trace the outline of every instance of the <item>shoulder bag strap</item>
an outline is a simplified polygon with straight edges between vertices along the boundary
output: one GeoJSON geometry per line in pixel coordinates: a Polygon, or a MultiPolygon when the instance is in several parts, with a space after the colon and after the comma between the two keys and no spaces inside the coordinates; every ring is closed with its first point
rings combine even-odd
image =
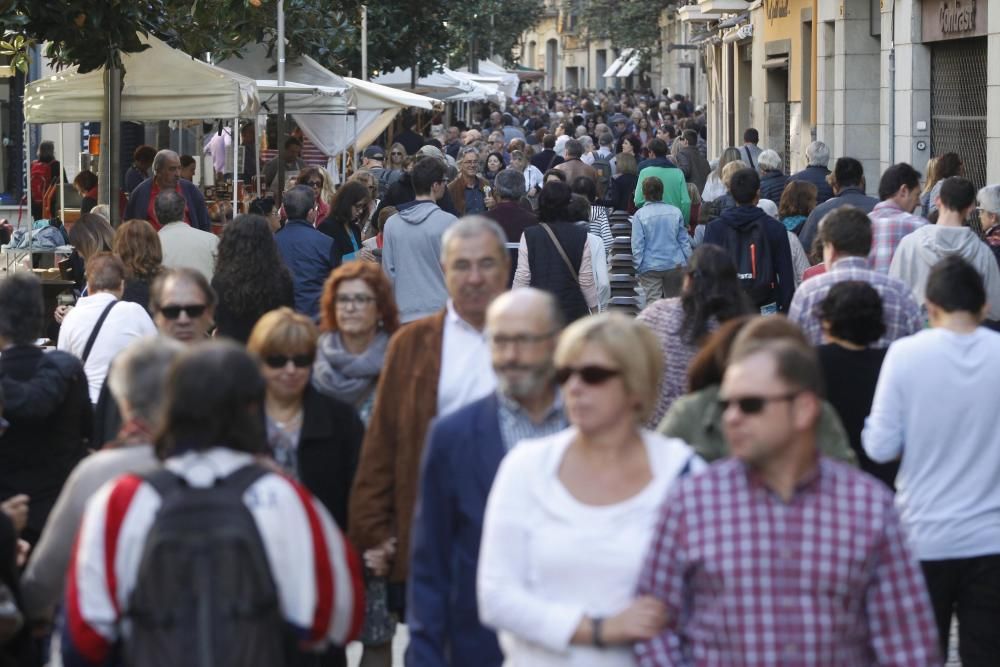
{"type": "Polygon", "coordinates": [[[575,282],[579,282],[578,272],[574,268],[567,254],[559,241],[547,223],[539,223],[540,225],[546,232],[555,246],[557,251],[565,263],[570,272],[575,282]]]}
{"type": "Polygon", "coordinates": [[[116,298],[104,309],[96,323],[87,341],[81,358],[83,364],[86,364],[88,358],[103,324],[112,309],[118,302],[119,302],[116,298]]]}
{"type": "Polygon", "coordinates": [[[743,148],[747,156],[750,168],[755,169],[756,171],[756,166],[754,163],[749,147],[745,145],[743,148]]]}

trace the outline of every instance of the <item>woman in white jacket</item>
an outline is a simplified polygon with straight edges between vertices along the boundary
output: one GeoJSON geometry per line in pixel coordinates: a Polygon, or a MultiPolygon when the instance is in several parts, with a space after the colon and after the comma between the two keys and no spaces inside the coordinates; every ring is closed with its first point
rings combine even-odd
{"type": "Polygon", "coordinates": [[[680,440],[663,438],[640,427],[654,403],[663,363],[657,339],[643,325],[615,312],[582,319],[566,329],[556,352],[557,374],[571,427],[553,436],[521,443],[501,463],[486,509],[478,575],[479,612],[483,623],[498,630],[507,665],[614,667],[635,666],[631,644],[658,634],[667,622],[662,604],[651,598],[635,598],[635,587],[664,493],[678,477],[701,469],[705,464],[680,440]]]}

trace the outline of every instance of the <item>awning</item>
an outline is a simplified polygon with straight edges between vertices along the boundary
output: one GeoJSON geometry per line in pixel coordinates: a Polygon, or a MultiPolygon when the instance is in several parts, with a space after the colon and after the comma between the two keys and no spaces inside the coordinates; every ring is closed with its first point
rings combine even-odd
{"type": "Polygon", "coordinates": [[[405,89],[437,99],[443,99],[463,93],[468,93],[475,90],[475,84],[459,76],[447,69],[437,72],[433,72],[417,79],[415,88],[411,88],[411,69],[405,69],[397,68],[390,72],[382,74],[372,80],[376,83],[398,89],[405,89]]]}
{"type": "Polygon", "coordinates": [[[766,59],[762,66],[765,69],[779,69],[788,67],[789,58],[786,54],[778,57],[773,57],[766,59]]]}
{"type": "MultiPolygon", "coordinates": [[[[150,47],[142,52],[121,54],[125,72],[122,89],[121,117],[123,121],[138,121],[179,120],[251,117],[256,115],[259,105],[256,85],[253,79],[199,61],[151,36],[140,36],[141,40],[150,47]]],[[[105,105],[104,67],[81,75],[75,66],[27,84],[24,97],[25,120],[30,123],[68,123],[98,121],[103,117],[105,105]]]]}
{"type": "Polygon", "coordinates": [[[633,72],[638,68],[641,61],[641,54],[637,49],[626,63],[619,69],[616,75],[619,78],[626,78],[632,75],[633,72]]]}
{"type": "Polygon", "coordinates": [[[278,93],[285,92],[285,109],[287,113],[296,114],[346,114],[348,110],[347,88],[312,85],[286,81],[284,86],[279,86],[276,80],[258,79],[257,84],[261,105],[276,113],[278,93]]]}
{"type": "Polygon", "coordinates": [[[390,109],[394,107],[412,107],[430,110],[434,108],[434,99],[407,91],[349,77],[343,79],[352,87],[357,107],[360,110],[390,109]]]}
{"type": "Polygon", "coordinates": [[[605,71],[602,76],[602,78],[611,78],[617,76],[619,71],[625,64],[635,49],[628,48],[623,50],[620,54],[605,71]]]}

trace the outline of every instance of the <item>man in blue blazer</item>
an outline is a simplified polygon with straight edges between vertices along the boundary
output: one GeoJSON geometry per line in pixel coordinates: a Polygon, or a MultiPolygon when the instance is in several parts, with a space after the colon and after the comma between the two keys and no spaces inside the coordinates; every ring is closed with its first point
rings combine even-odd
{"type": "Polygon", "coordinates": [[[420,487],[412,526],[407,615],[411,638],[405,660],[408,667],[453,666],[499,667],[504,660],[494,633],[479,623],[476,596],[476,574],[484,509],[500,460],[520,439],[547,436],[568,426],[554,381],[553,355],[561,323],[560,309],[551,294],[531,288],[521,288],[498,297],[489,308],[486,325],[499,390],[433,423],[422,459],[420,487]]]}
{"type": "Polygon", "coordinates": [[[211,225],[204,197],[199,189],[191,182],[180,178],[180,158],[176,152],[169,150],[162,150],[155,154],[152,166],[153,175],[140,183],[129,195],[123,219],[141,219],[149,221],[158,231],[162,226],[178,220],[158,220],[155,211],[155,200],[160,191],[175,190],[184,198],[186,204],[183,219],[192,227],[206,232],[211,231],[211,225]]]}

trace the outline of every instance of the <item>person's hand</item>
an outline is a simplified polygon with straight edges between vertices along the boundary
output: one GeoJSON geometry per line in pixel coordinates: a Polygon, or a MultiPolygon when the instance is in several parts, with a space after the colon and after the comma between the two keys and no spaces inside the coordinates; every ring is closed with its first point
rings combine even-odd
{"type": "Polygon", "coordinates": [[[487,209],[492,209],[496,205],[496,201],[492,195],[492,194],[484,196],[484,202],[487,209]]]}
{"type": "Polygon", "coordinates": [[[377,263],[380,261],[374,254],[370,248],[366,247],[362,247],[361,249],[357,251],[357,259],[370,262],[377,263]]]}
{"type": "Polygon", "coordinates": [[[16,532],[19,533],[23,530],[27,522],[29,507],[29,496],[23,494],[19,494],[11,497],[0,503],[0,510],[9,517],[14,526],[16,532]]]}
{"type": "Polygon", "coordinates": [[[31,548],[31,544],[22,539],[18,539],[16,546],[16,564],[18,568],[23,568],[27,561],[31,548]]]}
{"type": "Polygon", "coordinates": [[[389,538],[382,544],[377,547],[365,551],[363,556],[365,564],[376,576],[385,576],[389,573],[396,550],[396,538],[389,538]]]}
{"type": "Polygon", "coordinates": [[[61,305],[57,306],[54,312],[54,318],[57,323],[61,324],[66,315],[72,310],[73,306],[69,305],[61,305]]]}
{"type": "Polygon", "coordinates": [[[651,596],[644,596],[636,599],[622,612],[605,620],[602,629],[602,639],[607,644],[629,644],[639,641],[644,641],[652,639],[661,633],[668,623],[668,617],[666,609],[662,602],[651,596]]]}

